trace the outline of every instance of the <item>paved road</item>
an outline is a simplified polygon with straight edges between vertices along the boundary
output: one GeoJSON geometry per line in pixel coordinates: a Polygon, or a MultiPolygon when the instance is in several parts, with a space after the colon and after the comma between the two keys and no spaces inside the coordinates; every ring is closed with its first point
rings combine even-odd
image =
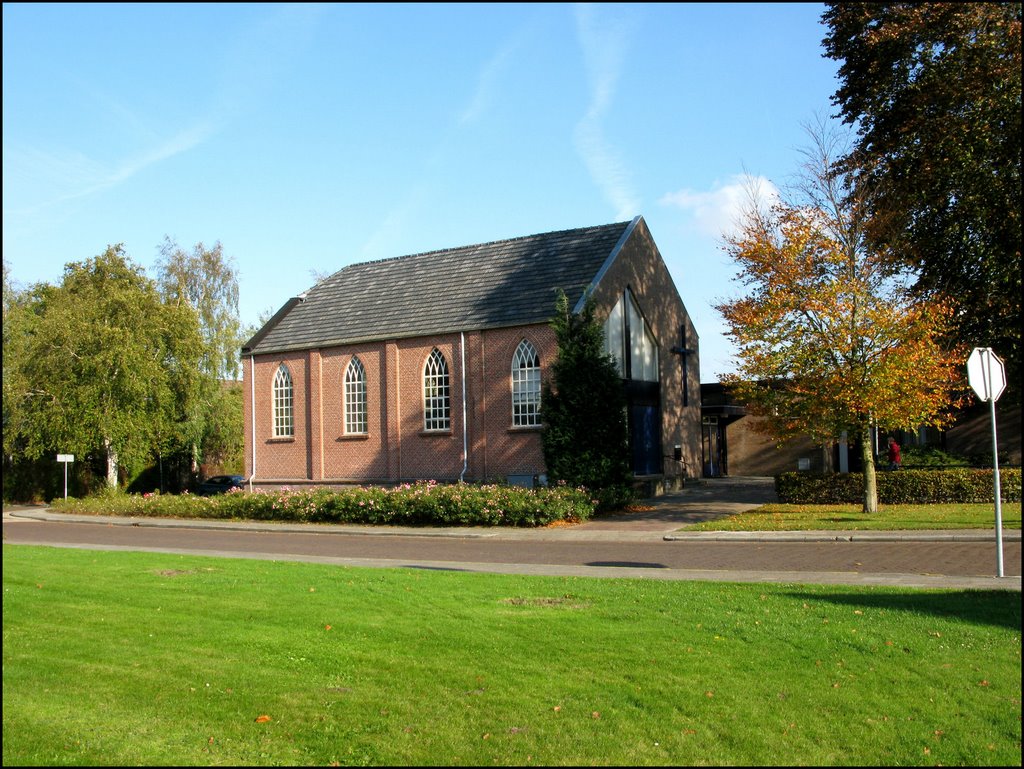
{"type": "Polygon", "coordinates": [[[772,499],[771,482],[764,479],[724,479],[717,483],[696,485],[653,501],[641,512],[598,519],[578,526],[523,530],[485,528],[449,529],[196,522],[56,515],[40,508],[5,512],[3,526],[4,543],[135,550],[313,562],[370,567],[406,567],[510,573],[699,580],[907,586],[911,587],[1021,589],[1021,531],[1004,531],[1004,578],[996,578],[996,549],[994,532],[851,533],[831,532],[776,534],[699,534],[686,531],[686,524],[739,511],[772,499]]]}

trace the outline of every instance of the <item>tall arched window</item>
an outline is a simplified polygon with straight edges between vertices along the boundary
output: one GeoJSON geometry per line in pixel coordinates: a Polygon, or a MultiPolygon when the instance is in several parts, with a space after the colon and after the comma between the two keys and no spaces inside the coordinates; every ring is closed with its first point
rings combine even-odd
{"type": "Polygon", "coordinates": [[[293,400],[293,385],[289,369],[285,364],[281,364],[275,376],[273,383],[273,437],[294,437],[293,400]]]}
{"type": "Polygon", "coordinates": [[[450,430],[450,392],[448,367],[444,357],[436,347],[431,353],[427,360],[424,371],[424,427],[425,431],[450,430]]]}
{"type": "Polygon", "coordinates": [[[539,355],[531,343],[524,339],[519,344],[512,359],[511,372],[512,400],[512,423],[514,427],[531,427],[540,425],[540,410],[541,384],[539,355]]]}
{"type": "Polygon", "coordinates": [[[367,430],[367,414],[365,369],[359,358],[354,356],[346,370],[344,381],[344,400],[345,434],[365,434],[367,430]]]}

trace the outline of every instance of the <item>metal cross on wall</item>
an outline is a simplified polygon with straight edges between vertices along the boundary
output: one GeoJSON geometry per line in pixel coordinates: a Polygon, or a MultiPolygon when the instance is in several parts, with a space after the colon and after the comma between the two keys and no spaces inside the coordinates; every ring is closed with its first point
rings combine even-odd
{"type": "Polygon", "coordinates": [[[670,349],[671,353],[680,355],[682,364],[682,388],[683,407],[688,406],[688,360],[690,355],[694,354],[696,350],[687,348],[687,328],[685,324],[680,327],[680,345],[670,349]]]}

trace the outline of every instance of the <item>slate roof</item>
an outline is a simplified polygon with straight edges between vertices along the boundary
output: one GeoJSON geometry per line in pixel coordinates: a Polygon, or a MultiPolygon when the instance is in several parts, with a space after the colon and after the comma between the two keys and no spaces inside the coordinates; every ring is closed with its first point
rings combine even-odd
{"type": "Polygon", "coordinates": [[[563,288],[573,306],[613,258],[638,218],[632,221],[540,234],[347,266],[315,286],[302,297],[291,300],[243,347],[243,353],[261,354],[428,335],[544,323],[552,317],[557,288],[563,288]]]}

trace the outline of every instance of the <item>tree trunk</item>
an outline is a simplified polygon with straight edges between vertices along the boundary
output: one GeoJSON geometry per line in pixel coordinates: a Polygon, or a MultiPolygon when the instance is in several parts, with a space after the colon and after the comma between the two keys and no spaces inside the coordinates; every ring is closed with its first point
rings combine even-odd
{"type": "Polygon", "coordinates": [[[107,486],[112,489],[118,488],[118,461],[117,452],[109,439],[104,439],[104,444],[106,452],[106,456],[107,472],[106,471],[107,486]]]}
{"type": "Polygon", "coordinates": [[[874,513],[878,510],[876,474],[870,428],[862,428],[860,436],[862,467],[863,466],[864,492],[863,513],[874,513]]]}

